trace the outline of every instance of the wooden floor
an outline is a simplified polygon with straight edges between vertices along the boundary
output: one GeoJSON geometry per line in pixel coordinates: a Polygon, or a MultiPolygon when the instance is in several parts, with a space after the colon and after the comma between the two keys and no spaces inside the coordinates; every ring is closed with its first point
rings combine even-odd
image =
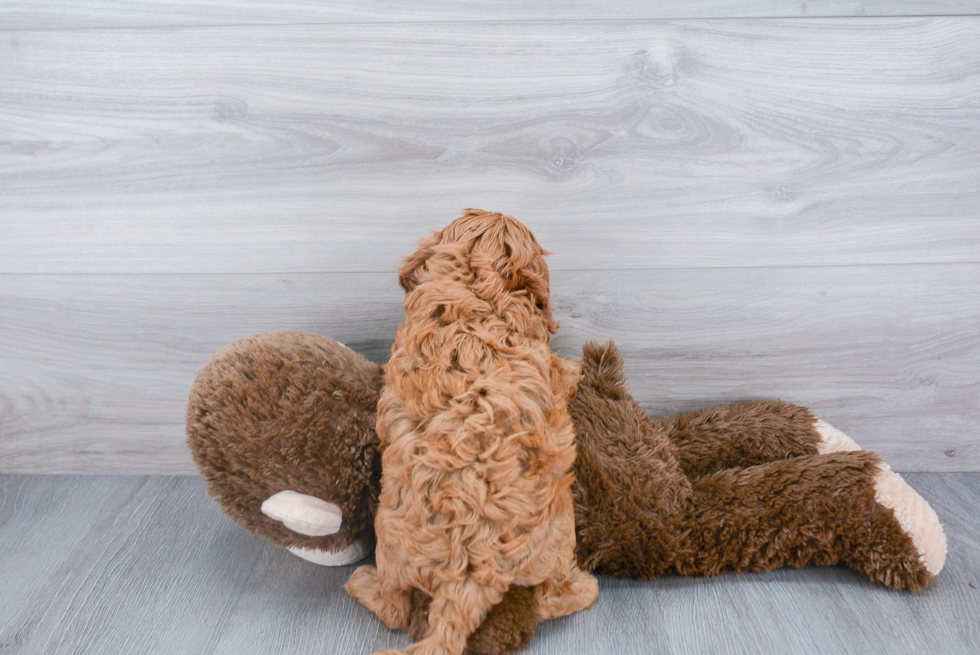
{"type": "MultiPolygon", "coordinates": [[[[0,652],[5,654],[74,653],[218,653],[361,654],[383,647],[409,645],[406,635],[388,630],[341,589],[354,567],[331,569],[308,564],[234,525],[222,515],[197,477],[0,476],[0,652]]],[[[889,653],[976,654],[980,648],[980,473],[918,473],[905,476],[937,510],[949,537],[949,556],[938,586],[916,595],[892,591],[870,583],[845,568],[789,569],[767,574],[698,579],[667,577],[649,583],[601,578],[601,596],[591,610],[541,626],[528,654],[606,653],[618,655],[664,653],[769,653],[778,654],[889,653]]]]}

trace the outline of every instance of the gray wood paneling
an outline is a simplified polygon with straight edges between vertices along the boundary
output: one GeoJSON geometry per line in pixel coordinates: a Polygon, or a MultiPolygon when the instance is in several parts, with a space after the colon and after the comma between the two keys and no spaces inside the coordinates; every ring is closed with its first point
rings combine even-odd
{"type": "MultiPolygon", "coordinates": [[[[753,398],[778,397],[809,406],[900,470],[977,470],[980,452],[980,264],[945,265],[561,272],[552,276],[557,315],[562,327],[555,346],[576,357],[584,340],[614,338],[625,354],[633,393],[650,411],[659,414],[753,398]]],[[[107,276],[4,276],[0,299],[5,315],[0,328],[0,472],[191,473],[195,470],[184,445],[183,418],[187,395],[196,372],[222,345],[256,332],[299,329],[332,336],[379,362],[385,360],[401,314],[401,297],[393,273],[376,274],[107,276]]]]}
{"type": "Polygon", "coordinates": [[[389,271],[421,235],[448,222],[465,205],[507,211],[526,221],[553,252],[557,270],[979,261],[980,253],[980,137],[976,116],[980,85],[980,17],[919,19],[827,19],[665,22],[563,22],[276,26],[208,28],[11,31],[0,33],[0,272],[64,273],[389,271]]]}
{"type": "MultiPolygon", "coordinates": [[[[28,477],[0,479],[0,571],[19,566],[17,575],[2,577],[4,596],[27,599],[14,605],[0,596],[0,644],[11,654],[159,652],[164,653],[311,653],[364,654],[383,647],[405,647],[410,642],[404,634],[387,630],[372,614],[349,598],[341,587],[355,567],[325,568],[305,562],[230,523],[209,499],[199,478],[28,477]],[[65,540],[33,535],[36,526],[69,526],[65,540]],[[93,526],[75,537],[84,522],[93,526]],[[24,573],[33,571],[40,584],[24,573]]],[[[784,569],[767,574],[695,579],[667,576],[651,583],[600,578],[600,596],[591,610],[542,625],[527,654],[579,653],[590,655],[689,654],[910,654],[915,653],[972,654],[980,650],[980,592],[980,524],[975,509],[980,500],[980,473],[905,475],[936,510],[948,533],[949,555],[938,586],[917,594],[891,591],[843,568],[784,569]]]]}
{"type": "Polygon", "coordinates": [[[773,0],[598,4],[514,3],[399,4],[223,2],[43,2],[0,6],[0,472],[193,473],[183,441],[184,402],[196,371],[221,345],[255,332],[292,328],[330,334],[376,360],[384,359],[401,312],[392,270],[420,236],[448,222],[466,205],[507,211],[529,224],[549,250],[562,332],[556,345],[574,354],[585,338],[615,337],[626,355],[635,394],[655,414],[760,396],[805,403],[899,468],[945,471],[980,467],[980,220],[980,17],[631,21],[580,19],[751,16],[978,13],[977,2],[777,2],[773,0]]]}
{"type": "Polygon", "coordinates": [[[329,2],[293,0],[274,2],[267,0],[228,0],[221,2],[204,2],[193,0],[120,1],[88,0],[69,2],[62,0],[13,0],[0,5],[0,29],[25,28],[131,27],[261,23],[266,24],[377,22],[573,20],[851,16],[855,17],[980,14],[977,0],[809,0],[804,2],[785,0],[622,0],[616,2],[551,0],[520,2],[513,0],[469,0],[414,2],[344,0],[329,2]]]}

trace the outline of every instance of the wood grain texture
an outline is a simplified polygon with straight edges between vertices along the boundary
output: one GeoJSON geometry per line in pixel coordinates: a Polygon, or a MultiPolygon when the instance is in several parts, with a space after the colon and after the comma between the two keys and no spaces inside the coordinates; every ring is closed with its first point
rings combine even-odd
{"type": "Polygon", "coordinates": [[[267,544],[225,629],[207,652],[223,655],[236,655],[247,652],[266,653],[369,653],[380,648],[406,648],[411,642],[405,633],[389,630],[342,589],[355,567],[321,567],[300,560],[282,549],[267,544]]]}
{"type": "MultiPolygon", "coordinates": [[[[310,653],[361,654],[385,647],[404,647],[410,642],[404,634],[387,630],[372,614],[349,598],[341,587],[355,567],[325,568],[305,562],[230,523],[207,496],[200,478],[45,477],[0,478],[0,566],[6,574],[14,556],[16,567],[39,574],[40,585],[23,574],[2,577],[5,596],[28,599],[17,605],[0,600],[0,648],[11,654],[142,652],[191,653],[310,653]],[[69,525],[64,541],[40,539],[32,533],[36,525],[69,525]]],[[[843,568],[784,569],[768,574],[695,579],[667,576],[651,583],[600,578],[600,597],[591,610],[542,625],[527,652],[532,655],[584,654],[588,655],[691,654],[907,654],[917,653],[972,654],[980,650],[980,591],[980,524],[975,509],[980,500],[980,473],[906,474],[906,479],[934,506],[947,531],[950,552],[938,586],[917,594],[891,591],[843,568]]]]}
{"type": "MultiPolygon", "coordinates": [[[[755,398],[778,398],[806,405],[901,470],[978,470],[980,457],[980,265],[950,265],[564,272],[553,275],[554,298],[561,331],[554,344],[568,357],[578,356],[584,340],[613,338],[624,353],[633,394],[650,412],[661,414],[755,398]]],[[[295,328],[331,336],[376,361],[385,361],[402,313],[400,293],[392,273],[380,274],[105,276],[4,276],[0,302],[4,308],[0,336],[0,472],[194,473],[182,430],[186,400],[196,372],[223,345],[253,333],[295,328]]]]}
{"type": "Polygon", "coordinates": [[[541,0],[531,3],[512,0],[456,0],[452,2],[366,2],[355,0],[324,2],[293,0],[274,2],[267,0],[225,0],[221,2],[203,2],[199,0],[114,1],[104,0],[81,0],[74,2],[59,0],[14,0],[0,4],[0,29],[125,27],[249,24],[432,22],[646,19],[852,16],[857,17],[979,14],[980,8],[975,0],[809,0],[804,2],[784,0],[701,0],[692,3],[685,0],[620,0],[614,3],[583,0],[541,0]]]}
{"type": "MultiPolygon", "coordinates": [[[[265,542],[250,536],[222,518],[218,509],[205,493],[201,481],[194,478],[129,478],[126,485],[113,495],[95,525],[60,565],[48,561],[43,547],[21,556],[45,585],[13,613],[0,620],[0,642],[15,653],[100,653],[201,652],[233,610],[242,588],[265,542]]],[[[38,495],[54,491],[51,485],[34,484],[38,495]]],[[[103,479],[92,478],[92,485],[103,479]]]]}
{"type": "Polygon", "coordinates": [[[656,22],[567,22],[322,25],[0,32],[0,273],[389,272],[419,237],[473,205],[518,215],[554,253],[555,270],[957,262],[980,261],[980,135],[976,118],[980,84],[980,17],[656,22]]]}
{"type": "Polygon", "coordinates": [[[40,478],[21,476],[0,476],[0,651],[7,652],[11,648],[30,641],[33,635],[33,625],[30,621],[17,624],[13,619],[26,607],[31,606],[35,614],[47,611],[51,597],[64,591],[60,580],[50,574],[64,568],[66,561],[73,558],[115,496],[129,484],[129,480],[121,477],[63,477],[40,478]]]}

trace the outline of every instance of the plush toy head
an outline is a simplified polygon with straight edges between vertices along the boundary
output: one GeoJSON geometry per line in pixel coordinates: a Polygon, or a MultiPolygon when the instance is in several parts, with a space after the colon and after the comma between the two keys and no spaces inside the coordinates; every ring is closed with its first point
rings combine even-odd
{"type": "Polygon", "coordinates": [[[373,550],[373,521],[380,483],[380,458],[375,427],[378,396],[381,386],[381,368],[335,341],[297,331],[250,336],[219,351],[200,372],[191,391],[187,417],[188,444],[210,492],[229,516],[246,529],[317,563],[342,564],[361,559],[373,550]],[[320,500],[317,509],[336,516],[332,533],[302,528],[304,505],[296,500],[320,500]]]}

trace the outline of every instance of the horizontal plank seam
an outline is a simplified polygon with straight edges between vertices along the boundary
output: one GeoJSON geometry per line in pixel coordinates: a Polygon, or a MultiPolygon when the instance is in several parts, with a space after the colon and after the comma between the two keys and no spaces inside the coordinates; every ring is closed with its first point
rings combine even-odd
{"type": "Polygon", "coordinates": [[[805,21],[828,20],[896,20],[950,18],[980,18],[980,12],[976,13],[939,14],[863,15],[765,16],[737,16],[642,18],[614,18],[475,20],[387,21],[292,22],[288,23],[218,23],[155,25],[83,26],[63,27],[0,27],[0,32],[87,31],[152,30],[219,29],[279,27],[283,28],[327,26],[431,25],[528,24],[622,23],[642,23],[724,21],[805,21]]]}
{"type": "MultiPolygon", "coordinates": [[[[844,269],[865,268],[910,267],[966,266],[980,266],[980,261],[966,260],[967,261],[911,262],[881,262],[842,264],[757,265],[739,266],[674,266],[652,267],[600,268],[564,268],[550,267],[551,273],[586,273],[713,270],[819,269],[832,268],[844,269]]],[[[333,275],[394,275],[397,271],[396,267],[391,269],[300,271],[212,271],[134,272],[104,272],[82,271],[48,272],[0,272],[0,280],[4,277],[81,277],[85,276],[100,277],[152,277],[213,276],[333,275]]]]}

